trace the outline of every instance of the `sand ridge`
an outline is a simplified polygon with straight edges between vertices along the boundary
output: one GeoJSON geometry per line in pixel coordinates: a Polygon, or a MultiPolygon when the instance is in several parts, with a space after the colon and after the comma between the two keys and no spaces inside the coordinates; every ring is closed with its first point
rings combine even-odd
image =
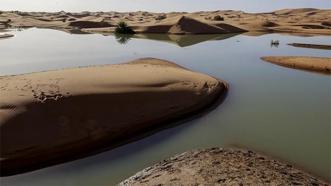
{"type": "Polygon", "coordinates": [[[331,50],[331,45],[326,45],[316,44],[300,43],[289,43],[288,45],[296,47],[309,48],[316,49],[331,50]]]}
{"type": "Polygon", "coordinates": [[[140,136],[164,127],[173,121],[193,116],[208,108],[225,95],[227,87],[225,83],[207,75],[190,71],[168,61],[150,58],[144,58],[124,64],[77,68],[43,72],[12,76],[0,77],[0,110],[1,176],[10,175],[40,168],[85,156],[105,148],[110,148],[130,141],[140,136]]]}
{"type": "Polygon", "coordinates": [[[145,12],[140,11],[136,12],[83,12],[79,13],[59,12],[52,13],[42,12],[29,12],[9,11],[0,13],[0,26],[52,28],[69,32],[77,32],[77,30],[84,32],[99,33],[109,33],[114,32],[115,26],[119,21],[126,21],[136,32],[143,33],[157,33],[182,34],[238,33],[247,31],[252,32],[266,32],[264,33],[276,32],[306,34],[312,34],[331,35],[331,9],[310,9],[304,8],[302,9],[289,9],[263,13],[247,13],[242,11],[222,10],[218,11],[182,12],[159,13],[145,12]],[[191,27],[185,27],[188,23],[191,27]]]}
{"type": "Polygon", "coordinates": [[[331,74],[331,58],[325,57],[317,57],[297,56],[267,56],[261,58],[262,60],[279,65],[292,68],[301,69],[311,71],[319,72],[327,74],[331,74]]]}

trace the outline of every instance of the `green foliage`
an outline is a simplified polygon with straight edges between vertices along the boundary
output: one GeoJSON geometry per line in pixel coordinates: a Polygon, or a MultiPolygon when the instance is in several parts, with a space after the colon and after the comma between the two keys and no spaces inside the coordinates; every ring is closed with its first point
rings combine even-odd
{"type": "Polygon", "coordinates": [[[115,33],[115,37],[118,43],[122,44],[126,44],[131,40],[132,36],[132,34],[121,34],[115,33]]]}
{"type": "Polygon", "coordinates": [[[216,15],[214,18],[215,21],[224,21],[224,17],[219,16],[221,15],[216,15]]]}
{"type": "Polygon", "coordinates": [[[115,30],[115,33],[120,34],[134,34],[135,32],[128,26],[126,22],[122,21],[118,23],[115,30]]]}

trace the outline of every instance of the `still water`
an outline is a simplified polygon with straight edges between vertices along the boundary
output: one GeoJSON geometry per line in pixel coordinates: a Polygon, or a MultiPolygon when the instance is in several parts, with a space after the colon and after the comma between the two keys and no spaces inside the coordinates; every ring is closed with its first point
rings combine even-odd
{"type": "Polygon", "coordinates": [[[286,44],[293,42],[331,44],[331,37],[324,36],[306,37],[272,34],[258,36],[236,35],[178,36],[156,35],[139,35],[132,38],[127,38],[94,34],[88,35],[69,34],[60,31],[41,29],[29,29],[21,31],[9,31],[15,34],[14,38],[0,40],[0,75],[9,75],[64,68],[83,66],[120,63],[133,59],[144,57],[153,57],[169,60],[192,70],[208,74],[228,82],[230,86],[228,96],[222,104],[210,113],[200,118],[160,132],[143,139],[94,156],[24,174],[9,177],[1,178],[0,185],[27,186],[70,186],[75,185],[86,186],[113,185],[130,176],[140,170],[172,155],[192,149],[211,147],[230,147],[237,146],[251,149],[262,152],[278,159],[292,163],[322,177],[331,180],[331,76],[277,66],[260,60],[261,56],[276,55],[324,56],[331,57],[331,51],[292,47],[286,44]],[[269,42],[273,39],[278,39],[282,43],[277,47],[271,47],[269,42]]]}

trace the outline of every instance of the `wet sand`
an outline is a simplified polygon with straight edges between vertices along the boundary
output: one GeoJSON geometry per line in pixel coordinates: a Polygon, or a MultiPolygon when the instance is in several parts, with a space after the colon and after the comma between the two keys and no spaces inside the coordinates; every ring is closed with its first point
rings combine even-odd
{"type": "Polygon", "coordinates": [[[214,104],[226,94],[227,87],[225,83],[207,75],[187,70],[171,62],[150,58],[146,58],[123,64],[68,69],[11,76],[0,77],[0,110],[1,176],[5,176],[29,171],[79,158],[126,143],[163,128],[176,121],[198,115],[214,104]]]}

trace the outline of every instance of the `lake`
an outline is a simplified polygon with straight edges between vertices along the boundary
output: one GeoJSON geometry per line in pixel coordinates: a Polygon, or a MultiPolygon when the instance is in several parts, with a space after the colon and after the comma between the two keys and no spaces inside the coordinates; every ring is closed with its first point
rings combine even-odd
{"type": "Polygon", "coordinates": [[[16,37],[0,40],[0,76],[83,66],[122,63],[136,58],[151,57],[169,60],[194,71],[202,72],[226,81],[231,86],[224,102],[211,112],[204,116],[169,129],[164,130],[143,139],[94,156],[24,174],[0,178],[1,186],[11,185],[18,186],[34,185],[32,186],[113,185],[144,168],[173,155],[192,149],[212,147],[242,147],[258,151],[276,158],[293,164],[326,179],[331,180],[331,76],[327,75],[282,67],[262,61],[259,57],[271,55],[286,55],[331,57],[331,51],[292,47],[286,44],[291,42],[302,43],[331,44],[331,36],[320,36],[308,37],[274,34],[270,34],[258,36],[240,35],[171,36],[165,35],[138,35],[132,38],[94,34],[71,34],[60,31],[36,28],[24,30],[10,30],[16,37]],[[277,47],[270,46],[270,40],[279,40],[281,44],[277,47]]]}

